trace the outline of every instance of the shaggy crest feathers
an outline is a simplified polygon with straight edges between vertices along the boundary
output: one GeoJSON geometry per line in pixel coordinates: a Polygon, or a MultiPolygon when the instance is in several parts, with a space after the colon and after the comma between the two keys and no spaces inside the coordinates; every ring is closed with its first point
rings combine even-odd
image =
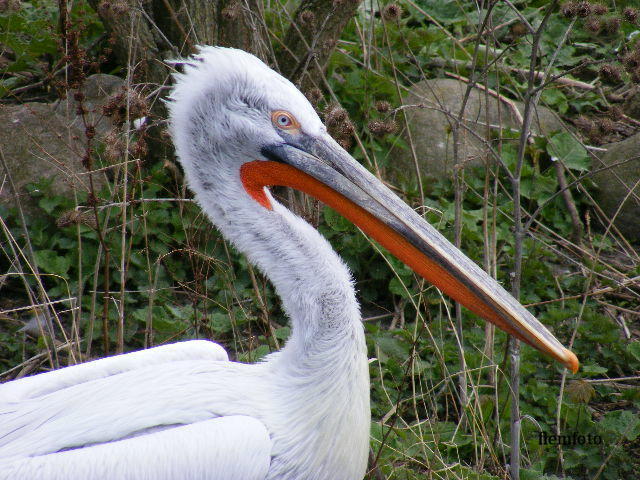
{"type": "Polygon", "coordinates": [[[238,107],[241,103],[268,115],[272,109],[290,110],[297,118],[306,132],[312,134],[326,131],[312,106],[303,94],[288,80],[278,74],[256,57],[242,50],[222,47],[200,46],[197,53],[185,61],[172,61],[172,63],[183,66],[183,73],[173,73],[174,85],[168,101],[172,126],[181,122],[196,102],[201,101],[204,95],[214,95],[216,102],[238,107]]]}

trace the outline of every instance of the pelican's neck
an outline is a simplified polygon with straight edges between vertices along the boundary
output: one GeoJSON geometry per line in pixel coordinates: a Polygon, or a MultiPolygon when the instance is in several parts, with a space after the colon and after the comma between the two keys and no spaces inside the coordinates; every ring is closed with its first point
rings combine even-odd
{"type": "Polygon", "coordinates": [[[328,362],[333,358],[344,361],[344,352],[357,352],[357,357],[363,357],[365,350],[360,313],[351,276],[346,266],[324,238],[310,225],[277,202],[269,195],[273,209],[265,208],[248,195],[240,185],[219,185],[214,189],[204,185],[193,186],[199,201],[211,219],[227,238],[256,265],[260,268],[273,284],[292,323],[292,334],[282,353],[284,357],[307,363],[317,357],[319,361],[328,362]]]}

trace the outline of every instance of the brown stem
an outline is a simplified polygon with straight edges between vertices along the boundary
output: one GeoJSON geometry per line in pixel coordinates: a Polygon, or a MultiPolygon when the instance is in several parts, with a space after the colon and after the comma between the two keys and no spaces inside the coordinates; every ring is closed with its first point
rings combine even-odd
{"type": "Polygon", "coordinates": [[[572,227],[571,239],[574,243],[579,244],[581,240],[583,231],[583,226],[571,192],[568,186],[564,170],[564,167],[560,161],[555,161],[554,165],[559,186],[562,193],[562,196],[571,219],[572,227]]]}

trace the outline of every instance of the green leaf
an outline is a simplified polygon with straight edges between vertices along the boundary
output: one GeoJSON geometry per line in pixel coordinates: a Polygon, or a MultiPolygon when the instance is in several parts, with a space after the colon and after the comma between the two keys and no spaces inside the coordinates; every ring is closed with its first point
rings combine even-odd
{"type": "Polygon", "coordinates": [[[640,360],[640,341],[636,341],[629,344],[628,343],[627,349],[631,355],[637,359],[639,362],[640,360]]]}
{"type": "Polygon", "coordinates": [[[411,295],[407,292],[407,288],[402,284],[398,278],[394,276],[389,283],[389,291],[394,294],[400,296],[404,298],[407,298],[411,295]]]}
{"type": "Polygon", "coordinates": [[[604,417],[600,422],[600,427],[607,431],[608,431],[623,437],[630,441],[635,440],[640,434],[640,417],[628,410],[611,411],[606,413],[604,417]]]}
{"type": "Polygon", "coordinates": [[[594,365],[583,365],[580,370],[583,375],[590,376],[605,374],[607,371],[607,369],[598,365],[592,364],[594,365]]]}
{"type": "Polygon", "coordinates": [[[548,199],[555,193],[557,186],[557,181],[553,178],[541,175],[524,178],[521,181],[521,192],[524,197],[536,200],[541,203],[545,202],[548,199]]]}
{"type": "Polygon", "coordinates": [[[324,218],[328,226],[334,231],[343,232],[347,231],[352,228],[351,223],[332,209],[327,206],[324,210],[324,218]]]}
{"type": "Polygon", "coordinates": [[[567,99],[561,89],[553,88],[545,89],[542,95],[542,101],[556,110],[561,114],[565,114],[569,107],[567,99]]]}
{"type": "Polygon", "coordinates": [[[284,326],[286,327],[282,327],[275,330],[275,337],[281,340],[285,341],[289,338],[291,331],[290,327],[284,326]]]}
{"type": "Polygon", "coordinates": [[[219,312],[215,312],[211,314],[210,321],[210,325],[213,330],[218,333],[226,333],[232,331],[232,326],[230,316],[226,313],[219,312]]]}
{"type": "Polygon", "coordinates": [[[565,167],[581,171],[587,171],[590,165],[590,159],[586,150],[573,136],[566,132],[560,132],[551,136],[547,145],[547,152],[554,161],[561,161],[565,167]]]}
{"type": "Polygon", "coordinates": [[[71,265],[71,260],[70,256],[61,256],[52,250],[38,250],[34,252],[38,266],[48,273],[58,274],[62,275],[67,273],[71,265]]]}
{"type": "Polygon", "coordinates": [[[393,357],[397,359],[403,360],[407,358],[409,353],[409,345],[406,343],[395,337],[386,335],[382,335],[376,338],[376,344],[380,349],[384,353],[389,357],[393,357]]]}

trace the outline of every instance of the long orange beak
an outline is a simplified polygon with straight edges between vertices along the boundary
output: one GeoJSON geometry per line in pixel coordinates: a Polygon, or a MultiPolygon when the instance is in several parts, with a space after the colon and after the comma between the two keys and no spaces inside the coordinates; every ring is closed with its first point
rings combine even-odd
{"type": "Polygon", "coordinates": [[[373,238],[421,276],[467,308],[510,334],[558,360],[575,373],[579,365],[577,357],[560,343],[550,332],[498,283],[453,245],[332,140],[329,136],[297,146],[286,143],[262,148],[262,153],[268,160],[259,160],[246,163],[241,167],[241,178],[246,191],[265,208],[272,208],[263,187],[274,186],[287,186],[307,193],[339,212],[373,238]]]}

